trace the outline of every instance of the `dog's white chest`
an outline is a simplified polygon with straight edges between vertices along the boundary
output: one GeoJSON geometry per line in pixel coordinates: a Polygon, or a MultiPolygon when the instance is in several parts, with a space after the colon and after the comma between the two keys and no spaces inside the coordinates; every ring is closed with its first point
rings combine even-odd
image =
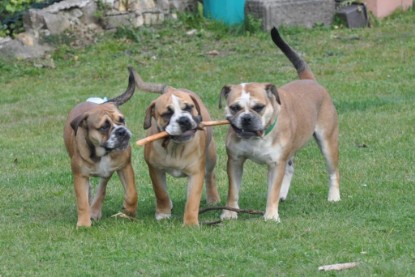
{"type": "Polygon", "coordinates": [[[93,173],[91,174],[102,177],[107,177],[111,176],[112,172],[115,170],[116,170],[113,165],[111,158],[107,156],[105,156],[101,158],[101,159],[96,165],[93,173]]]}
{"type": "Polygon", "coordinates": [[[228,148],[231,152],[236,154],[247,158],[255,162],[262,164],[267,164],[276,162],[279,158],[281,154],[281,148],[278,146],[272,144],[272,140],[262,139],[257,139],[253,140],[242,140],[237,143],[232,143],[228,144],[228,148]]]}
{"type": "Polygon", "coordinates": [[[172,176],[177,178],[181,177],[185,177],[186,176],[182,170],[178,169],[167,169],[166,171],[172,176]]]}

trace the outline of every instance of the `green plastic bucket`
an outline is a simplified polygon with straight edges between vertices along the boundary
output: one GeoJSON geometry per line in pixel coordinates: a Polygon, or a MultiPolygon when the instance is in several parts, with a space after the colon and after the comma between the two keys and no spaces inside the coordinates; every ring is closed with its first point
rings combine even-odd
{"type": "Polygon", "coordinates": [[[220,21],[228,25],[233,25],[243,23],[245,16],[244,12],[245,4],[245,0],[203,0],[203,13],[204,17],[212,19],[218,21],[220,21]]]}

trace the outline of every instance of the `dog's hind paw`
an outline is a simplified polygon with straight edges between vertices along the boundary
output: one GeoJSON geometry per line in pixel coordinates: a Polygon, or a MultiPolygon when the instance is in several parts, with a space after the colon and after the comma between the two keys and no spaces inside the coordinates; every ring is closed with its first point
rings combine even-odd
{"type": "Polygon", "coordinates": [[[102,215],[102,214],[101,210],[92,210],[91,213],[91,219],[96,220],[97,220],[101,219],[102,215]]]}

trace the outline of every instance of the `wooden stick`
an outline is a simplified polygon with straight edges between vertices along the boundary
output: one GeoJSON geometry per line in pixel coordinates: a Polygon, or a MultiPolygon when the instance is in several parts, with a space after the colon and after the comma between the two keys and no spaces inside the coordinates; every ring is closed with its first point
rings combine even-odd
{"type": "Polygon", "coordinates": [[[228,210],[233,211],[239,213],[243,213],[254,214],[263,215],[264,213],[263,211],[248,209],[240,209],[223,206],[219,206],[215,207],[207,207],[199,210],[199,214],[206,213],[204,212],[215,210],[228,210]]]}
{"type": "Polygon", "coordinates": [[[199,125],[199,127],[204,128],[202,127],[214,126],[230,124],[228,120],[213,120],[211,121],[202,121],[199,125]]]}
{"type": "Polygon", "coordinates": [[[347,263],[344,263],[336,264],[321,266],[317,269],[320,271],[330,271],[334,270],[338,271],[341,270],[350,269],[358,266],[359,263],[357,262],[351,262],[347,263]]]}
{"type": "Polygon", "coordinates": [[[167,137],[169,134],[165,131],[161,131],[163,132],[160,132],[142,139],[139,140],[135,143],[139,146],[142,146],[150,142],[167,137]]]}
{"type": "MultiPolygon", "coordinates": [[[[170,135],[169,134],[169,133],[165,131],[163,131],[149,136],[145,138],[139,140],[135,143],[139,146],[142,146],[150,142],[164,138],[170,135]]],[[[205,127],[212,126],[222,125],[229,124],[229,121],[227,120],[215,120],[213,121],[204,121],[200,123],[198,127],[201,128],[205,127]]]]}

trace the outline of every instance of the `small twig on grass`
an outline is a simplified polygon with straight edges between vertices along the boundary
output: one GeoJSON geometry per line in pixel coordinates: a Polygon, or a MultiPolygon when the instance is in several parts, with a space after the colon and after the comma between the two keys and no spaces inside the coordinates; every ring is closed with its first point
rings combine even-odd
{"type": "Polygon", "coordinates": [[[119,212],[115,214],[110,217],[121,218],[125,218],[133,221],[134,219],[135,221],[135,218],[127,215],[121,212],[119,212]]]}
{"type": "Polygon", "coordinates": [[[342,263],[329,265],[321,266],[317,269],[320,271],[330,271],[334,270],[338,271],[342,270],[349,269],[357,267],[359,263],[357,262],[352,262],[348,263],[342,263]]]}
{"type": "Polygon", "coordinates": [[[239,213],[243,213],[254,214],[263,215],[264,213],[263,211],[248,209],[240,209],[223,206],[219,206],[217,207],[207,207],[200,210],[199,209],[199,214],[206,213],[204,212],[215,210],[228,210],[233,211],[239,213]]]}
{"type": "Polygon", "coordinates": [[[202,222],[201,225],[211,226],[215,226],[223,222],[223,220],[218,220],[214,221],[202,222]]]}

